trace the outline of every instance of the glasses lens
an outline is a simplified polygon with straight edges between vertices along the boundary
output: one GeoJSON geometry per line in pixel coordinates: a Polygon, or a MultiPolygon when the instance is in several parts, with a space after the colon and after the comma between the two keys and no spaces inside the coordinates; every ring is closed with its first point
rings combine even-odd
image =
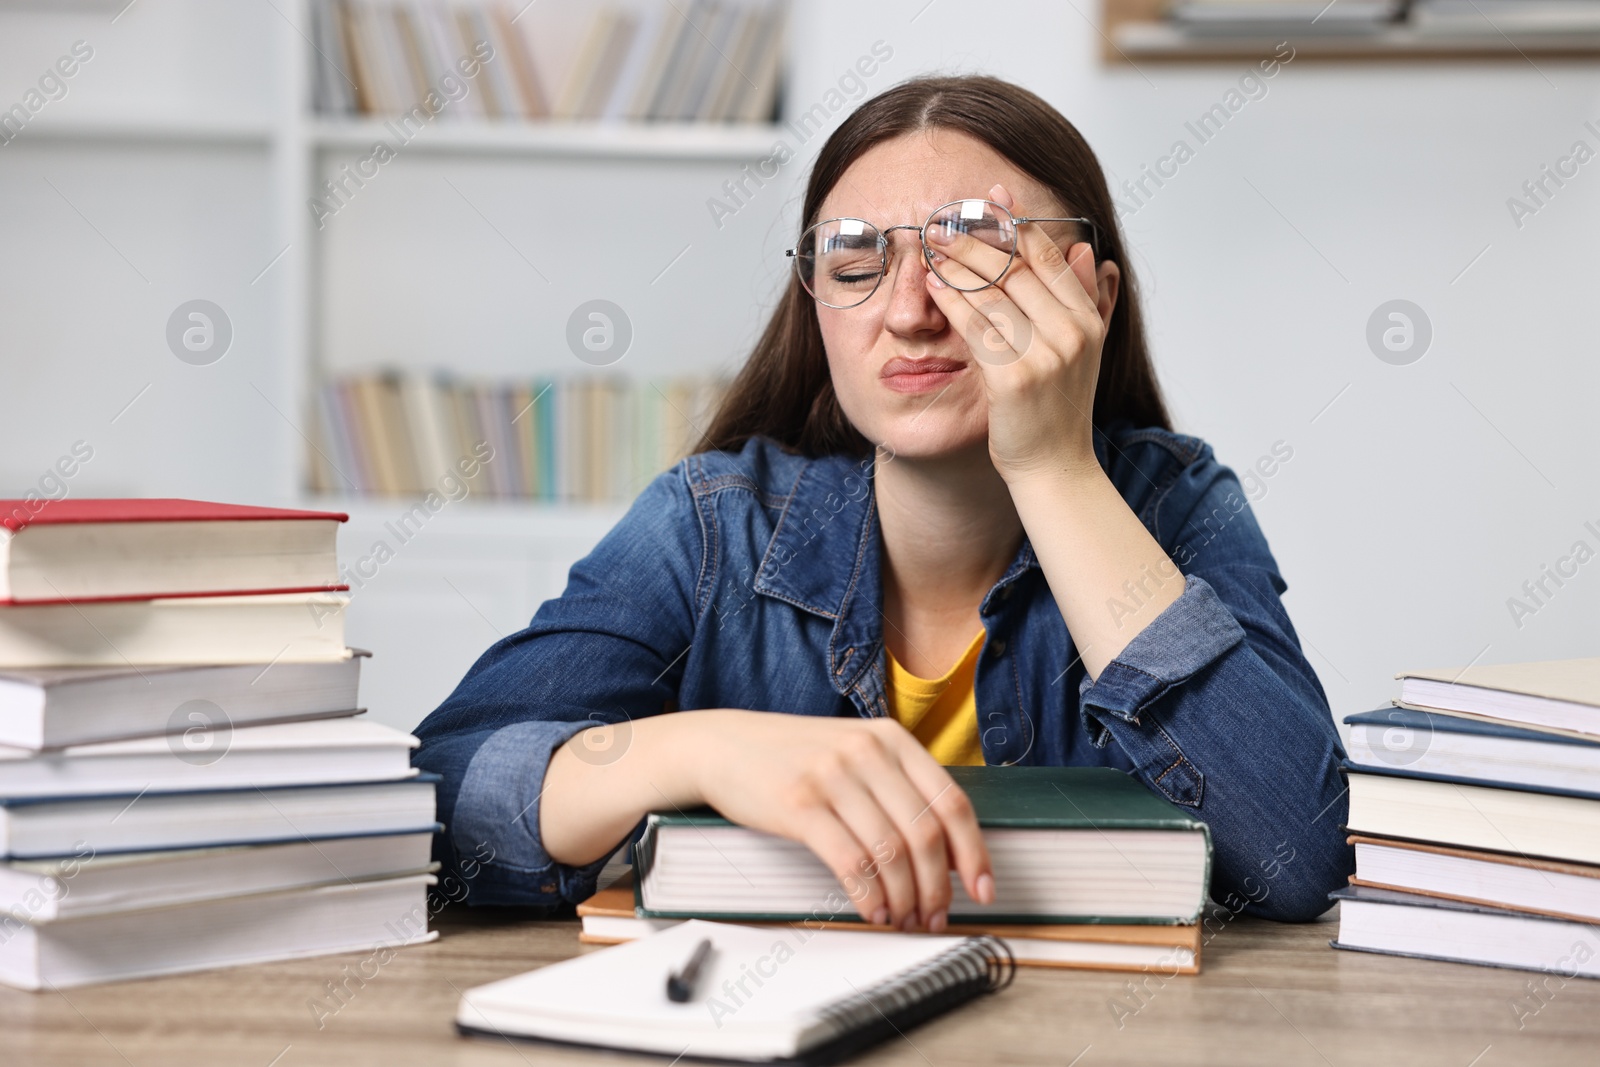
{"type": "Polygon", "coordinates": [[[993,248],[996,254],[984,257],[989,263],[976,266],[968,264],[959,265],[944,257],[932,242],[933,258],[930,265],[935,274],[953,288],[970,291],[996,283],[1005,272],[1016,247],[1016,229],[1012,214],[998,204],[984,200],[964,200],[941,207],[926,224],[930,228],[941,228],[951,233],[969,236],[993,248]],[[979,275],[983,284],[973,284],[968,273],[979,275]]]}
{"type": "Polygon", "coordinates": [[[803,285],[812,296],[825,304],[837,307],[851,307],[864,301],[873,293],[884,271],[883,238],[878,230],[862,220],[847,218],[827,221],[814,226],[803,235],[796,252],[796,267],[803,285]]]}

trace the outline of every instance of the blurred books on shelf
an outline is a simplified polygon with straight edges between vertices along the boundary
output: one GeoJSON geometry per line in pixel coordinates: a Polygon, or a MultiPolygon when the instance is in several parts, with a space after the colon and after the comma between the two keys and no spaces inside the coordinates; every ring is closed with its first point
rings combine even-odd
{"type": "Polygon", "coordinates": [[[1351,887],[1339,890],[1341,925],[1337,948],[1599,977],[1600,966],[1577,967],[1572,957],[1577,946],[1586,944],[1581,963],[1600,956],[1593,920],[1600,917],[1600,658],[1403,672],[1402,705],[1350,716],[1348,828],[1357,859],[1351,887]]]}
{"type": "Polygon", "coordinates": [[[426,373],[376,372],[339,378],[324,385],[320,395],[320,441],[313,455],[313,491],[335,494],[413,495],[437,492],[454,499],[467,492],[493,497],[554,502],[630,500],[656,474],[671,467],[695,445],[728,384],[725,379],[701,376],[659,380],[607,376],[544,378],[505,382],[470,381],[426,373]]]}
{"type": "Polygon", "coordinates": [[[314,111],[323,116],[395,117],[415,112],[456,120],[581,120],[611,122],[674,121],[716,123],[775,122],[784,51],[785,0],[657,0],[644,7],[601,6],[592,12],[580,37],[572,42],[538,40],[542,31],[526,6],[490,0],[318,0],[313,9],[312,99],[314,111]],[[564,69],[553,69],[552,55],[565,59],[564,69]]]}

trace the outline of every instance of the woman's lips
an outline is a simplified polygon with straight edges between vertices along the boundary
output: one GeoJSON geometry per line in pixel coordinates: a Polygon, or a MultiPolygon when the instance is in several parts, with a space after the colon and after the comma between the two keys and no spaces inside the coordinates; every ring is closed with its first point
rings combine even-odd
{"type": "Polygon", "coordinates": [[[965,364],[959,361],[939,358],[928,358],[912,360],[897,357],[884,366],[882,379],[886,387],[894,391],[905,393],[916,393],[944,387],[956,376],[965,369],[965,364]]]}

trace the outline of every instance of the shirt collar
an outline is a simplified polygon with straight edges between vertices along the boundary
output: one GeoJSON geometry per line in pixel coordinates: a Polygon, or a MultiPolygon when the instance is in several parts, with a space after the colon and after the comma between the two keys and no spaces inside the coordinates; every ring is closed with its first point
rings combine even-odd
{"type": "MultiPolygon", "coordinates": [[[[753,589],[759,593],[777,597],[818,615],[837,619],[844,614],[850,598],[870,592],[877,604],[877,520],[872,483],[874,469],[871,456],[830,455],[810,461],[802,469],[767,546],[753,589]]],[[[1026,534],[1013,561],[996,585],[998,589],[1039,564],[1026,534]]],[[[1109,440],[1098,428],[1093,435],[1094,452],[1103,469],[1108,467],[1109,440]]]]}

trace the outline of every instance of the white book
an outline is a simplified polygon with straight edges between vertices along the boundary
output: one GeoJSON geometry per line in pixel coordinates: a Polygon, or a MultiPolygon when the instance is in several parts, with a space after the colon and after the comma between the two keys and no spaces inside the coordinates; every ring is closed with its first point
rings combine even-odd
{"type": "Polygon", "coordinates": [[[828,1060],[903,1031],[928,1014],[1005,985],[1014,970],[1004,944],[996,939],[765,928],[691,920],[651,936],[566,960],[524,974],[466,990],[455,1014],[458,1029],[502,1041],[513,1036],[657,1053],[665,1056],[763,1061],[804,1056],[828,1060]],[[667,999],[666,976],[682,967],[702,940],[712,942],[691,997],[683,1003],[667,999]]]}
{"type": "Polygon", "coordinates": [[[1348,830],[1358,834],[1398,838],[1570,862],[1600,864],[1600,797],[1563,795],[1383,774],[1361,773],[1354,767],[1349,774],[1348,830]]]}
{"type": "Polygon", "coordinates": [[[59,604],[16,604],[0,607],[0,668],[138,666],[149,664],[233,664],[251,662],[322,662],[349,658],[344,639],[344,610],[349,598],[340,592],[249,596],[208,596],[59,604]]]}
{"type": "Polygon", "coordinates": [[[233,727],[357,714],[360,664],[370,654],[353,649],[347,658],[314,663],[268,662],[224,665],[13,669],[0,671],[0,745],[37,749],[164,734],[180,724],[187,729],[195,720],[181,709],[202,700],[221,710],[233,727]]]}
{"type": "Polygon", "coordinates": [[[1473,664],[1465,668],[1402,672],[1397,676],[1402,682],[1401,700],[1404,705],[1496,719],[1529,726],[1600,735],[1600,657],[1499,664],[1473,664]]]}
{"type": "Polygon", "coordinates": [[[1340,906],[1340,926],[1335,948],[1553,973],[1566,977],[1600,978],[1600,936],[1592,924],[1553,919],[1485,906],[1355,885],[1334,891],[1340,906]]]}
{"type": "Polygon", "coordinates": [[[66,857],[84,854],[85,848],[96,854],[292,841],[431,830],[435,823],[435,776],[420,776],[388,782],[241,789],[217,792],[166,793],[41,799],[0,798],[0,857],[16,859],[66,857]]]}
{"type": "Polygon", "coordinates": [[[1354,836],[1356,863],[1355,884],[1434,896],[1583,921],[1600,921],[1600,866],[1531,859],[1519,856],[1449,848],[1437,845],[1354,836]]]}
{"type": "Polygon", "coordinates": [[[431,830],[322,840],[101,855],[87,853],[51,860],[21,860],[0,864],[0,914],[32,923],[175,905],[211,899],[431,872],[438,867],[431,859],[431,830]]]}
{"type": "Polygon", "coordinates": [[[32,991],[343,952],[386,950],[431,940],[438,935],[427,930],[427,890],[435,877],[424,875],[324,886],[50,922],[5,924],[8,936],[0,940],[0,981],[32,991]]]}
{"type": "Polygon", "coordinates": [[[22,506],[0,515],[0,603],[42,603],[125,598],[324,590],[341,585],[334,544],[343,513],[263,508],[174,499],[66,499],[45,505],[32,515],[22,506]]]}
{"type": "Polygon", "coordinates": [[[420,743],[414,736],[376,722],[350,718],[251,726],[235,729],[216,721],[216,705],[192,709],[193,725],[183,731],[162,736],[78,745],[44,752],[0,746],[0,796],[8,799],[134,794],[146,789],[161,793],[398,779],[414,776],[409,752],[420,743]]]}
{"type": "MultiPolygon", "coordinates": [[[[994,869],[995,899],[986,905],[969,898],[956,872],[950,872],[952,922],[1035,921],[1042,917],[1081,916],[1149,922],[1185,923],[1194,921],[1204,901],[1208,870],[1206,837],[1192,830],[1019,828],[1000,826],[982,830],[994,869]]],[[[738,825],[669,825],[652,812],[637,850],[643,910],[653,918],[701,914],[744,918],[813,916],[822,902],[841,892],[840,883],[824,863],[799,842],[738,825]]]]}

